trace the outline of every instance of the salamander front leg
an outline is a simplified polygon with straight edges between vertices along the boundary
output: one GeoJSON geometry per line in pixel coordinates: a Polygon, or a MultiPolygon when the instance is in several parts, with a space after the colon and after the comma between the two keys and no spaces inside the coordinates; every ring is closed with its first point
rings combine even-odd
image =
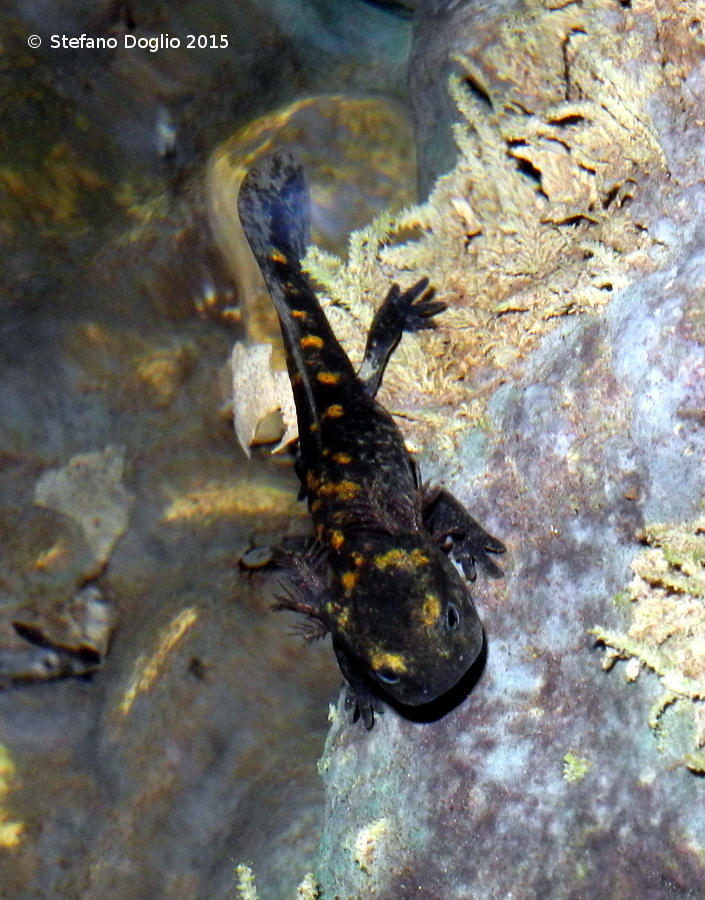
{"type": "Polygon", "coordinates": [[[357,374],[370,396],[374,396],[379,388],[388,359],[399,341],[404,331],[416,331],[433,326],[432,318],[447,308],[445,303],[433,300],[433,289],[428,288],[428,278],[423,278],[402,294],[398,284],[393,284],[383,302],[376,312],[370,328],[363,360],[357,374]]]}
{"type": "Polygon", "coordinates": [[[374,713],[381,714],[385,711],[381,700],[368,685],[365,679],[359,674],[346,653],[334,639],[333,646],[340,669],[344,677],[346,690],[345,705],[346,710],[351,711],[353,722],[361,718],[366,729],[371,729],[374,723],[374,713]]]}
{"type": "Polygon", "coordinates": [[[422,510],[423,523],[436,541],[441,545],[448,544],[449,551],[461,566],[465,575],[469,580],[474,581],[476,576],[475,563],[479,564],[487,574],[493,577],[502,577],[502,571],[488,553],[499,554],[506,552],[506,546],[499,540],[490,535],[467,511],[454,496],[444,489],[436,489],[427,492],[427,501],[422,510]]]}

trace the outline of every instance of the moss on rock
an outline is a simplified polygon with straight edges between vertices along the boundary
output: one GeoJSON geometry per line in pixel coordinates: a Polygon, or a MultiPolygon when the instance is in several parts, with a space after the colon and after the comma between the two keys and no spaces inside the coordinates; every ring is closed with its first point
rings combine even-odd
{"type": "Polygon", "coordinates": [[[592,633],[608,648],[602,666],[609,670],[619,658],[627,660],[625,675],[628,681],[635,681],[644,667],[658,675],[663,691],[649,713],[648,724],[658,736],[662,751],[681,757],[684,764],[694,772],[705,773],[705,598],[705,517],[689,523],[649,525],[637,535],[645,545],[632,562],[633,577],[625,596],[630,602],[631,625],[626,633],[597,628],[592,633]]]}

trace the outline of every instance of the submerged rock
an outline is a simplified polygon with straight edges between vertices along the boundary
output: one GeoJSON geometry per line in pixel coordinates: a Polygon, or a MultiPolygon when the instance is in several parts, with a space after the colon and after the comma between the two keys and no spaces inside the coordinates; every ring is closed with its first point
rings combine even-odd
{"type": "MultiPolygon", "coordinates": [[[[352,236],[350,257],[341,265],[312,250],[309,267],[328,290],[334,324],[354,348],[358,320],[389,279],[429,277],[451,309],[422,344],[404,338],[386,384],[386,403],[403,413],[402,427],[422,452],[421,477],[445,481],[507,548],[505,583],[472,585],[488,638],[486,669],[470,695],[411,721],[389,707],[370,733],[349,725],[339,704],[320,766],[326,789],[326,818],[316,874],[324,897],[464,898],[700,895],[705,884],[705,785],[672,752],[661,752],[648,727],[649,710],[662,710],[662,727],[673,725],[682,759],[698,770],[701,730],[688,697],[675,704],[690,715],[690,747],[662,701],[675,682],[646,676],[631,683],[604,674],[592,627],[622,656],[633,655],[647,666],[656,633],[634,635],[630,604],[612,604],[644,552],[639,535],[656,540],[648,522],[691,522],[702,515],[704,476],[705,333],[702,324],[705,246],[699,224],[704,200],[701,126],[686,125],[704,95],[699,30],[680,4],[630,7],[598,0],[577,4],[532,4],[479,12],[464,32],[468,8],[445,10],[463,57],[451,87],[463,119],[454,131],[460,154],[453,171],[437,182],[427,204],[352,236]],[[394,240],[415,224],[423,231],[417,240],[394,240]]],[[[668,565],[686,572],[667,541],[668,565]]],[[[702,562],[696,553],[697,585],[702,580],[702,562]]]]}
{"type": "Polygon", "coordinates": [[[104,450],[78,455],[72,458],[65,467],[45,472],[36,483],[34,499],[35,503],[66,514],[80,525],[98,564],[105,565],[116,541],[127,528],[129,509],[134,499],[126,490],[122,482],[124,462],[124,448],[108,447],[104,450]]]}
{"type": "Polygon", "coordinates": [[[28,506],[18,511],[5,509],[0,512],[3,552],[0,561],[0,688],[26,681],[38,681],[69,675],[80,675],[95,671],[105,659],[116,618],[114,607],[107,602],[96,585],[88,583],[100,574],[105,562],[97,560],[79,526],[66,516],[49,510],[28,506]]]}

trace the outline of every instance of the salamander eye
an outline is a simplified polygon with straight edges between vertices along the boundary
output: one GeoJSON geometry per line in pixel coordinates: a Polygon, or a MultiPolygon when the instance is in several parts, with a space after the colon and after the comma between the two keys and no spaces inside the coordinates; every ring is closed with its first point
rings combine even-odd
{"type": "Polygon", "coordinates": [[[453,631],[457,629],[460,624],[460,613],[457,607],[452,603],[448,603],[445,610],[445,623],[448,630],[453,631]]]}
{"type": "Polygon", "coordinates": [[[382,668],[376,672],[376,675],[379,680],[386,684],[392,685],[398,683],[400,679],[398,675],[391,670],[387,668],[382,668]]]}

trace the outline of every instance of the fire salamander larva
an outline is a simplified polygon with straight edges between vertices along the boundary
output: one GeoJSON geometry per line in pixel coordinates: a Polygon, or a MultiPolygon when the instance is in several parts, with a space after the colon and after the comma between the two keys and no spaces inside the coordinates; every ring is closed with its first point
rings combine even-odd
{"type": "Polygon", "coordinates": [[[446,305],[434,300],[425,278],[403,292],[394,283],[371,323],[363,360],[357,374],[335,336],[300,263],[309,241],[310,200],[302,168],[289,152],[280,151],[262,160],[243,180],[238,203],[241,223],[264,277],[279,318],[298,417],[299,449],[296,467],[315,527],[315,545],[311,551],[289,558],[289,589],[279,605],[308,615],[313,637],[330,632],[336,657],[348,687],[347,707],[369,727],[384,695],[402,705],[419,706],[434,701],[455,686],[481,653],[485,636],[466,583],[448,556],[452,554],[468,579],[474,580],[476,561],[493,577],[502,573],[487,553],[503,553],[504,544],[487,533],[447,490],[423,486],[392,416],[374,398],[388,358],[404,332],[425,328],[446,305]]]}

